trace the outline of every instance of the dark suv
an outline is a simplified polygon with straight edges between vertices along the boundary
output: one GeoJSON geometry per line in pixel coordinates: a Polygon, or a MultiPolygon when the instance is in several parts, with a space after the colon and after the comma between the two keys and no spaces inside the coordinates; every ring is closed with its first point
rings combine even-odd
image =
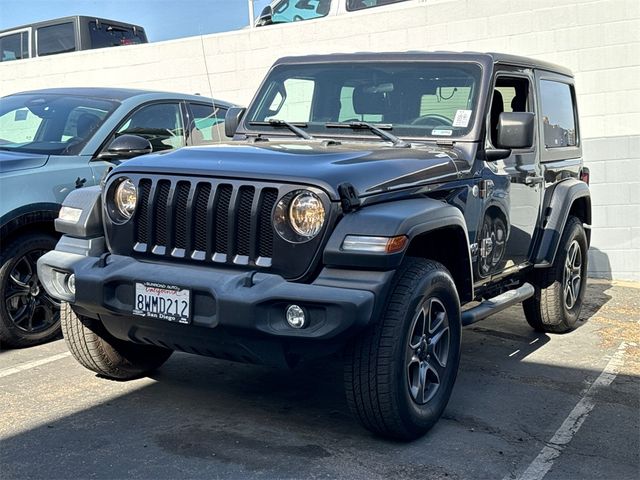
{"type": "Polygon", "coordinates": [[[225,126],[235,142],[141,157],[115,168],[103,186],[76,190],[68,196],[55,226],[64,234],[56,249],[38,261],[40,278],[50,294],[64,302],[62,324],[68,347],[82,365],[106,377],[128,380],[159,367],[176,350],[246,362],[290,366],[326,355],[343,353],[347,401],[363,425],[376,433],[405,440],[420,436],[438,420],[450,396],[459,365],[461,328],[522,301],[528,322],[538,331],[562,333],[576,326],[585,291],[591,210],[587,170],[583,167],[573,76],[566,68],[526,58],[499,54],[410,53],[329,55],[281,59],[274,65],[248,109],[229,109],[225,126]]]}

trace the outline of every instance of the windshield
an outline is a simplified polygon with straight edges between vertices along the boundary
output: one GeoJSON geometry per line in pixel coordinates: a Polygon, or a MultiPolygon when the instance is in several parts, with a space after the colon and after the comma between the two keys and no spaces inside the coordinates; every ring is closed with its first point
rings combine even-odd
{"type": "Polygon", "coordinates": [[[33,153],[69,155],[77,154],[113,110],[119,105],[115,102],[83,97],[66,96],[50,94],[42,94],[36,95],[22,94],[0,98],[0,149],[33,153]]]}
{"type": "MultiPolygon", "coordinates": [[[[287,121],[302,127],[310,134],[333,136],[350,132],[335,129],[335,122],[367,122],[393,132],[395,136],[416,137],[460,137],[470,132],[477,114],[477,106],[482,67],[473,63],[396,62],[390,63],[359,63],[346,63],[293,65],[283,65],[273,70],[248,111],[245,124],[275,120],[287,121]]],[[[273,129],[249,127],[261,131],[273,133],[273,129]]]]}

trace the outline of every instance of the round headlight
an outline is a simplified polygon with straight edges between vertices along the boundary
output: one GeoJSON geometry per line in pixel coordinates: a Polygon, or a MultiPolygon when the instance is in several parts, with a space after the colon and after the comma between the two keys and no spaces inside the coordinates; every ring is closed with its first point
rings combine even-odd
{"type": "Polygon", "coordinates": [[[282,239],[295,243],[301,243],[306,242],[316,237],[323,227],[325,220],[325,209],[321,200],[315,193],[307,190],[298,190],[289,193],[280,199],[276,205],[273,214],[273,222],[274,228],[282,239]]]}
{"type": "Polygon", "coordinates": [[[137,190],[131,179],[125,179],[118,184],[115,190],[114,197],[114,203],[117,211],[124,219],[128,219],[133,215],[137,200],[137,190]]]}
{"type": "Polygon", "coordinates": [[[296,233],[302,237],[311,238],[315,237],[320,231],[324,223],[325,215],[325,209],[320,199],[312,192],[307,191],[299,194],[294,197],[290,205],[289,212],[289,218],[291,226],[296,233]]]}

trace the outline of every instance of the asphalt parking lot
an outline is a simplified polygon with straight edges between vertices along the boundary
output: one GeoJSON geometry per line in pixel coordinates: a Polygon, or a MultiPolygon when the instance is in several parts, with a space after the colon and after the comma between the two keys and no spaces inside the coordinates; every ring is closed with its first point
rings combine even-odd
{"type": "Polygon", "coordinates": [[[368,434],[350,415],[343,395],[340,361],[326,361],[290,372],[176,353],[153,377],[127,382],[104,380],[83,369],[70,357],[62,339],[36,348],[0,351],[0,478],[292,478],[551,479],[637,479],[640,475],[640,285],[591,282],[587,295],[587,304],[579,328],[567,335],[541,335],[530,330],[518,306],[463,331],[463,358],[457,383],[444,417],[426,437],[408,444],[385,441],[368,434]]]}

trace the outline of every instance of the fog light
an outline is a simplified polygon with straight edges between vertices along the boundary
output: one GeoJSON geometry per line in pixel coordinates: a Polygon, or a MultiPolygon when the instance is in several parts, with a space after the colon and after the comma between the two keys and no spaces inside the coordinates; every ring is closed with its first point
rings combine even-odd
{"type": "Polygon", "coordinates": [[[289,325],[293,328],[300,329],[306,326],[306,319],[304,310],[300,306],[293,304],[295,305],[289,305],[286,310],[286,318],[289,325]]]}
{"type": "Polygon", "coordinates": [[[67,276],[66,281],[66,285],[68,289],[71,293],[75,295],[76,291],[75,286],[75,274],[71,274],[67,276]]]}

